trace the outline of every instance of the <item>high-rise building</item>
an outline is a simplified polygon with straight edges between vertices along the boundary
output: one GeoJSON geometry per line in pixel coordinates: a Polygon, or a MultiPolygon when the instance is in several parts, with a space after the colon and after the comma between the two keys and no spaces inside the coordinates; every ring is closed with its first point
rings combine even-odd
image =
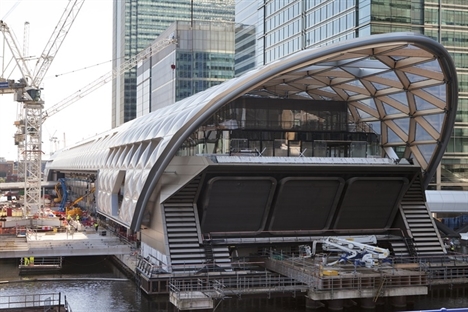
{"type": "MultiPolygon", "coordinates": [[[[236,0],[236,76],[248,70],[271,62],[301,50],[326,45],[338,41],[375,34],[394,32],[413,32],[423,34],[443,44],[451,54],[458,72],[459,92],[458,110],[454,131],[440,166],[429,188],[436,190],[468,190],[468,2],[464,0],[342,0],[293,0],[289,1],[267,0],[236,0]]],[[[403,93],[392,95],[395,101],[407,101],[403,93]]],[[[395,149],[397,153],[404,148],[396,146],[395,149]]],[[[414,83],[420,78],[414,76],[414,83]]],[[[415,105],[424,105],[422,102],[415,105]]]]}
{"type": "MultiPolygon", "coordinates": [[[[186,21],[192,23],[199,21],[223,21],[234,22],[234,0],[160,0],[156,1],[132,0],[114,1],[113,49],[113,68],[118,68],[121,64],[137,54],[153,42],[171,24],[176,21],[186,21]]],[[[112,91],[113,95],[112,114],[112,128],[136,118],[136,67],[122,75],[114,79],[112,91]]]]}
{"type": "Polygon", "coordinates": [[[234,58],[235,28],[233,22],[198,22],[192,25],[188,22],[179,22],[174,23],[159,36],[151,46],[162,47],[149,58],[141,62],[137,68],[137,117],[139,117],[176,102],[234,77],[234,58]]]}

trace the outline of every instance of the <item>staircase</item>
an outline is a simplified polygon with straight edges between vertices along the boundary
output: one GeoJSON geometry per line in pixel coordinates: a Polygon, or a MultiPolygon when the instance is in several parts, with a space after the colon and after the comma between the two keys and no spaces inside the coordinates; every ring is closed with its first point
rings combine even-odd
{"type": "Polygon", "coordinates": [[[172,267],[172,272],[190,272],[203,270],[208,271],[223,269],[231,270],[228,246],[213,246],[208,242],[204,243],[199,226],[197,209],[194,203],[197,192],[200,177],[197,177],[168,199],[163,203],[166,236],[168,241],[170,262],[172,267]]]}
{"type": "Polygon", "coordinates": [[[424,256],[445,255],[445,249],[436,226],[425,203],[424,191],[421,184],[421,178],[419,174],[410,186],[406,193],[403,197],[401,202],[400,209],[401,214],[407,227],[408,234],[413,238],[411,242],[406,243],[406,248],[399,243],[392,243],[396,255],[408,256],[424,256]],[[406,255],[404,250],[406,249],[406,255]]]}

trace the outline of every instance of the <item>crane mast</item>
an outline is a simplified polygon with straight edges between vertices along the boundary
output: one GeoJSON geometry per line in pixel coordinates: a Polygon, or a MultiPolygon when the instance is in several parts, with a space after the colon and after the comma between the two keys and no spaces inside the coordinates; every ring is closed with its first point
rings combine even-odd
{"type": "Polygon", "coordinates": [[[9,81],[2,81],[5,91],[14,91],[16,101],[22,103],[20,115],[21,119],[15,122],[17,129],[15,136],[15,143],[19,149],[24,177],[24,198],[23,215],[25,216],[37,214],[41,206],[41,183],[42,179],[41,175],[42,155],[42,122],[44,103],[41,98],[41,90],[40,86],[45,75],[49,68],[75,19],[85,0],[76,0],[74,1],[69,1],[60,20],[46,45],[44,50],[36,63],[34,74],[32,75],[14,37],[7,24],[0,20],[0,28],[21,72],[22,76],[19,84],[9,81]]]}
{"type": "Polygon", "coordinates": [[[25,191],[24,208],[24,215],[35,214],[40,209],[41,189],[42,135],[42,125],[46,118],[53,115],[97,89],[113,79],[134,67],[141,61],[151,56],[172,44],[177,44],[177,41],[173,35],[167,38],[156,41],[144,50],[121,65],[108,74],[101,77],[81,89],[71,96],[54,105],[44,113],[44,103],[41,98],[41,90],[40,85],[57,52],[85,0],[70,1],[60,21],[37,62],[33,76],[29,69],[8,26],[1,20],[0,27],[17,63],[20,68],[23,78],[17,82],[0,78],[0,94],[7,93],[15,93],[15,101],[22,103],[19,121],[14,122],[18,129],[15,135],[15,142],[22,157],[22,166],[24,170],[25,191]]]}

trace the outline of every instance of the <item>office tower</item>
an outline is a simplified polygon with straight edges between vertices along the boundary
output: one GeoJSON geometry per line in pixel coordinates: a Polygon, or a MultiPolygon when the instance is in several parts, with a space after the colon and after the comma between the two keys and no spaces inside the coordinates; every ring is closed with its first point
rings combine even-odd
{"type": "MultiPolygon", "coordinates": [[[[144,49],[152,42],[171,24],[176,21],[185,21],[195,24],[200,21],[207,21],[232,22],[234,18],[234,0],[162,0],[154,1],[132,0],[114,1],[113,12],[114,12],[113,27],[113,68],[119,68],[121,64],[144,49]]],[[[136,118],[136,67],[113,80],[112,128],[136,118]]]]}
{"type": "Polygon", "coordinates": [[[235,28],[233,22],[199,22],[192,26],[189,22],[178,22],[174,23],[161,34],[151,47],[157,47],[158,51],[140,63],[137,68],[137,117],[139,117],[176,102],[234,77],[234,46],[235,28]]]}
{"type": "MultiPolygon", "coordinates": [[[[458,72],[459,92],[458,111],[453,134],[440,166],[428,189],[447,190],[468,190],[468,17],[468,3],[464,0],[429,1],[425,0],[382,0],[378,1],[368,0],[310,0],[306,1],[250,0],[237,0],[236,7],[236,75],[240,75],[247,70],[266,64],[301,50],[325,45],[339,41],[375,34],[394,32],[411,32],[423,34],[443,44],[451,54],[458,72]]],[[[397,153],[401,149],[395,147],[397,153]]]]}

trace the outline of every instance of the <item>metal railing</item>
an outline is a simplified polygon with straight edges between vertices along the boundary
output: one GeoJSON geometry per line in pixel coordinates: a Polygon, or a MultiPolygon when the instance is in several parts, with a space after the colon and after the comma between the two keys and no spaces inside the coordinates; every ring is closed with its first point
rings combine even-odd
{"type": "Polygon", "coordinates": [[[209,274],[197,277],[181,279],[174,278],[169,281],[169,290],[179,299],[183,293],[184,298],[189,298],[191,294],[202,293],[207,297],[216,298],[223,298],[229,296],[235,296],[239,297],[245,294],[264,293],[268,294],[290,292],[303,291],[307,290],[308,286],[293,279],[274,273],[267,271],[254,274],[237,274],[229,276],[210,276],[209,274]]]}
{"type": "MultiPolygon", "coordinates": [[[[468,254],[456,254],[419,257],[392,257],[383,265],[372,268],[377,274],[364,279],[364,275],[354,276],[348,273],[345,278],[338,276],[324,276],[323,270],[333,271],[335,267],[332,266],[326,267],[320,259],[322,255],[317,255],[313,258],[307,258],[292,254],[280,252],[266,252],[270,266],[274,266],[274,270],[283,274],[291,277],[317,289],[341,289],[361,287],[376,288],[380,287],[383,282],[385,287],[425,286],[451,284],[461,284],[468,283],[468,254]],[[397,275],[398,270],[404,270],[411,273],[406,275],[397,275]]],[[[348,265],[348,269],[353,271],[352,265],[348,265]]],[[[354,267],[354,271],[358,268],[354,267]]]]}
{"type": "Polygon", "coordinates": [[[18,309],[35,308],[39,308],[43,307],[45,311],[53,311],[54,307],[68,307],[67,311],[72,312],[71,308],[67,301],[65,296],[60,293],[45,293],[47,294],[21,295],[0,296],[0,310],[7,309],[18,309]]]}
{"type": "Polygon", "coordinates": [[[54,257],[22,257],[20,260],[20,268],[23,267],[48,267],[61,268],[62,266],[62,257],[58,256],[54,257]]]}

